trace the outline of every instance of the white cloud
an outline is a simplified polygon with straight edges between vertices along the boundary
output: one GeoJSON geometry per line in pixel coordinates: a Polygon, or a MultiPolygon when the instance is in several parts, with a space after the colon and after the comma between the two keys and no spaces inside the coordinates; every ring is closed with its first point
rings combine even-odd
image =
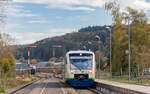
{"type": "MultiPolygon", "coordinates": [[[[86,7],[80,7],[68,6],[60,6],[56,7],[56,5],[55,8],[63,8],[63,9],[76,11],[76,10],[85,11],[94,11],[95,9],[94,8],[86,7]]],[[[54,8],[55,7],[50,6],[46,7],[49,8],[54,8]]]]}
{"type": "Polygon", "coordinates": [[[15,43],[13,44],[28,44],[33,43],[37,41],[41,40],[45,38],[50,38],[51,37],[63,35],[67,33],[70,33],[74,31],[73,29],[67,29],[61,28],[63,29],[59,28],[61,29],[50,29],[44,32],[4,32],[9,34],[15,39],[15,43]]]}
{"type": "Polygon", "coordinates": [[[18,24],[13,23],[15,24],[13,24],[9,23],[11,24],[6,24],[4,28],[2,29],[4,30],[8,31],[6,30],[10,30],[21,29],[19,28],[23,29],[24,27],[25,26],[18,24]]]}
{"type": "Polygon", "coordinates": [[[61,16],[56,16],[56,19],[63,19],[63,17],[61,16]]]}
{"type": "Polygon", "coordinates": [[[87,11],[94,11],[96,7],[102,7],[105,2],[104,1],[106,0],[14,0],[14,2],[27,3],[43,4],[47,4],[48,6],[48,8],[60,8],[70,10],[80,10],[84,11],[82,10],[87,11]]]}
{"type": "Polygon", "coordinates": [[[25,11],[24,6],[18,5],[15,4],[14,6],[11,2],[7,7],[7,8],[6,12],[8,16],[19,17],[39,17],[39,15],[35,14],[32,13],[31,10],[26,10],[25,11]]]}
{"type": "Polygon", "coordinates": [[[128,6],[136,9],[141,9],[150,10],[150,2],[149,2],[145,0],[14,0],[14,2],[19,2],[24,3],[22,2],[30,3],[43,4],[47,4],[49,8],[61,8],[71,10],[81,10],[90,11],[94,11],[96,7],[102,8],[103,7],[105,2],[110,1],[118,1],[123,9],[128,6]]]}
{"type": "Polygon", "coordinates": [[[26,22],[31,24],[34,23],[48,23],[48,21],[44,20],[30,20],[32,21],[30,21],[26,22]]]}
{"type": "Polygon", "coordinates": [[[122,9],[126,7],[130,7],[136,9],[144,9],[145,11],[150,10],[150,2],[148,2],[145,0],[118,0],[122,9]]]}
{"type": "Polygon", "coordinates": [[[87,5],[95,7],[100,7],[98,6],[102,7],[105,1],[109,1],[107,0],[12,0],[15,2],[26,3],[30,3],[43,4],[47,4],[52,6],[63,5],[87,5]]]}

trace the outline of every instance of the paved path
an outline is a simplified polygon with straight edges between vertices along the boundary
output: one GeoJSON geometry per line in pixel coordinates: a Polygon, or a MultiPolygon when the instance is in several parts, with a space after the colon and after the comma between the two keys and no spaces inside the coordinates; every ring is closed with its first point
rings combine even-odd
{"type": "Polygon", "coordinates": [[[110,85],[119,87],[128,89],[141,92],[148,94],[150,94],[150,86],[144,86],[131,84],[123,83],[116,82],[105,80],[101,80],[97,79],[94,81],[98,82],[110,85]]]}

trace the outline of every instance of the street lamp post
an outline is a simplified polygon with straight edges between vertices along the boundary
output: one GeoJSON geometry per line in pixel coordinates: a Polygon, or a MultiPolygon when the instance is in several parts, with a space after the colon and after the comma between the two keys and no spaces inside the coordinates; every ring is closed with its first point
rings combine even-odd
{"type": "Polygon", "coordinates": [[[112,29],[109,27],[105,27],[109,30],[110,34],[110,76],[112,79],[112,40],[111,33],[112,29]]]}
{"type": "Polygon", "coordinates": [[[128,52],[127,50],[128,54],[128,72],[129,70],[128,78],[130,82],[131,76],[131,38],[130,25],[130,14],[128,13],[124,13],[126,12],[122,13],[126,16],[128,23],[128,52]]]}
{"type": "MultiPolygon", "coordinates": [[[[99,52],[100,52],[100,43],[101,45],[100,40],[100,36],[96,35],[95,38],[97,38],[99,43],[98,42],[99,46],[99,52]]],[[[98,65],[100,71],[101,64],[100,66],[101,62],[100,60],[101,56],[100,58],[100,53],[99,54],[99,67],[98,65]]],[[[100,77],[100,76],[99,75],[99,77],[100,77]]]]}
{"type": "Polygon", "coordinates": [[[130,27],[130,19],[128,15],[128,44],[129,56],[128,55],[129,60],[128,58],[129,66],[128,64],[129,70],[129,80],[130,82],[131,74],[131,65],[130,67],[131,61],[131,41],[130,36],[131,38],[130,27]]]}

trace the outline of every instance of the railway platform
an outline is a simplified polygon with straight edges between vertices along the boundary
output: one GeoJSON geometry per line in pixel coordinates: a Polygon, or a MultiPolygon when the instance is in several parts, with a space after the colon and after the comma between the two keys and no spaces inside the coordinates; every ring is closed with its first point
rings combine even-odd
{"type": "Polygon", "coordinates": [[[109,80],[104,80],[96,79],[96,81],[95,79],[96,83],[101,83],[102,85],[106,85],[111,86],[112,91],[113,90],[116,90],[116,87],[118,91],[131,92],[134,94],[150,94],[150,86],[139,85],[124,83],[116,82],[109,80]]]}

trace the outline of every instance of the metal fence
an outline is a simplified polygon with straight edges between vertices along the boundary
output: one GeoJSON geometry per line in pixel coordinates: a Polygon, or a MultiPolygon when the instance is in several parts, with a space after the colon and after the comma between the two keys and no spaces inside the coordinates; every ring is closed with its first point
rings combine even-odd
{"type": "Polygon", "coordinates": [[[96,74],[96,79],[113,80],[111,81],[123,82],[136,84],[149,85],[150,85],[150,72],[131,72],[131,77],[129,81],[129,79],[128,72],[121,72],[123,73],[119,72],[112,72],[112,74],[109,72],[97,71],[96,74]]]}

